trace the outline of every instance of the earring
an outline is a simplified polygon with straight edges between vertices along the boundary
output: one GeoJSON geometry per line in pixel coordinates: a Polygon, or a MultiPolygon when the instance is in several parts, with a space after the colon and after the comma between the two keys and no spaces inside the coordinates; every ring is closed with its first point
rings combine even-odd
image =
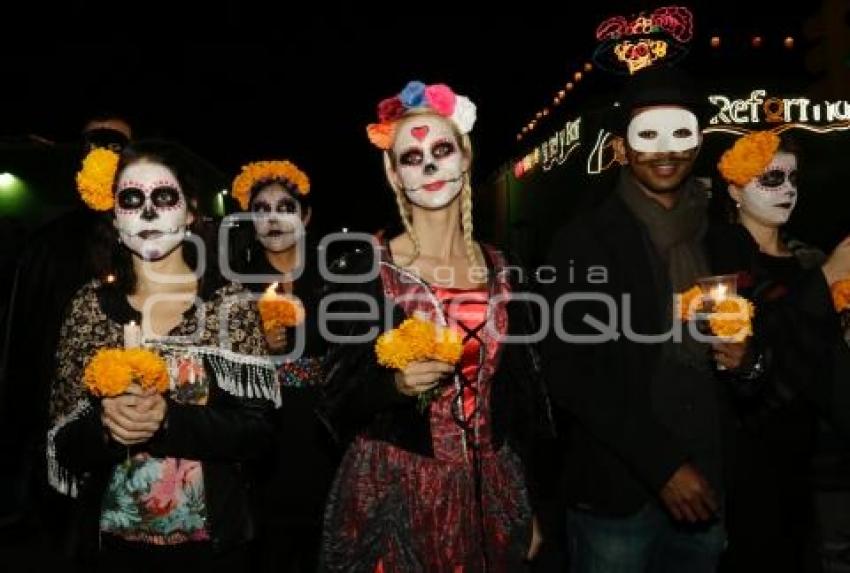
{"type": "Polygon", "coordinates": [[[735,207],[736,205],[736,209],[740,209],[741,207],[740,203],[738,202],[736,202],[735,207]]]}

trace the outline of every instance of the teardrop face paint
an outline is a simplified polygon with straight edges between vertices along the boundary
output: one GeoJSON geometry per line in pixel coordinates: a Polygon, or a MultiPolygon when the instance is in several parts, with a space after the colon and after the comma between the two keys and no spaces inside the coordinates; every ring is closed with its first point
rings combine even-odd
{"type": "Polygon", "coordinates": [[[159,260],[171,253],[183,240],[189,220],[189,213],[186,199],[178,180],[167,167],[156,163],[141,161],[127,166],[120,174],[116,187],[115,226],[123,243],[135,254],[146,260],[159,260]]]}
{"type": "Polygon", "coordinates": [[[462,190],[467,161],[461,149],[454,131],[447,120],[434,116],[424,115],[411,117],[401,122],[393,146],[397,172],[406,196],[410,202],[425,209],[441,209],[456,199],[462,190]]]}
{"type": "Polygon", "coordinates": [[[797,162],[796,155],[781,151],[775,154],[771,162],[759,177],[755,178],[743,187],[740,204],[741,211],[747,214],[757,221],[770,226],[780,226],[788,221],[796,205],[798,193],[797,188],[797,162]]]}

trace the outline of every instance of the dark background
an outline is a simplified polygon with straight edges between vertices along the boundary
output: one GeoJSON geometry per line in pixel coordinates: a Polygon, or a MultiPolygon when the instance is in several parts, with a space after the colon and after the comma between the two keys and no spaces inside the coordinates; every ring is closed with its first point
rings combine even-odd
{"type": "MultiPolygon", "coordinates": [[[[357,2],[313,3],[260,6],[226,3],[185,7],[153,4],[83,5],[20,19],[7,18],[0,60],[0,172],[9,171],[24,179],[33,198],[20,220],[31,228],[77,200],[72,182],[80,151],[74,146],[87,115],[100,110],[114,110],[129,117],[138,136],[168,137],[180,141],[216,165],[227,183],[245,162],[262,158],[290,158],[312,177],[317,226],[322,230],[348,228],[373,231],[395,218],[395,207],[383,177],[381,157],[365,138],[365,125],[374,120],[377,101],[398,92],[409,79],[446,83],[478,104],[479,119],[473,132],[476,183],[483,185],[501,165],[525,153],[536,138],[516,142],[518,131],[544,106],[552,107],[552,97],[593,53],[595,27],[606,17],[657,7],[647,2],[522,2],[415,5],[357,2]]],[[[745,93],[755,83],[793,93],[809,93],[828,70],[812,53],[829,43],[828,30],[805,33],[806,22],[822,7],[815,3],[717,1],[688,3],[694,12],[696,33],[690,55],[680,63],[709,85],[720,86],[723,93],[745,93]],[[765,39],[761,49],[751,49],[750,38],[758,33],[765,39]],[[722,48],[710,49],[709,37],[721,35],[722,48]],[[796,38],[793,51],[781,47],[786,35],[796,38]]],[[[540,133],[617,92],[618,78],[595,69],[536,130],[540,133]]]]}

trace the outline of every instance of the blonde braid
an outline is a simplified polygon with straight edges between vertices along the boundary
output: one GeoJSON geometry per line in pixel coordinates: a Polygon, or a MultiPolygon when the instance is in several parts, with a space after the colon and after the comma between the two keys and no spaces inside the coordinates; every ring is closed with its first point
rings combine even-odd
{"type": "Polygon", "coordinates": [[[467,172],[463,177],[463,187],[461,193],[461,224],[466,253],[469,262],[471,266],[478,266],[478,258],[473,235],[472,196],[471,178],[467,172]]]}
{"type": "MultiPolygon", "coordinates": [[[[403,263],[403,266],[408,266],[419,257],[421,251],[420,242],[413,228],[411,219],[410,210],[406,199],[403,194],[403,190],[390,180],[390,184],[393,189],[401,221],[414,246],[414,251],[411,257],[407,261],[403,263]]],[[[392,160],[389,154],[385,152],[384,156],[385,164],[392,167],[392,160]]]]}

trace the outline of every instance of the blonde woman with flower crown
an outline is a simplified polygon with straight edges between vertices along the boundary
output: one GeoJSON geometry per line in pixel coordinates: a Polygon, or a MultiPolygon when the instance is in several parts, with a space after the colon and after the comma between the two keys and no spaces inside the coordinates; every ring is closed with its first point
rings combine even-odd
{"type": "MultiPolygon", "coordinates": [[[[340,337],[328,355],[326,399],[320,414],[340,441],[351,441],[331,490],[325,515],[321,571],[441,572],[519,571],[536,555],[542,540],[535,521],[535,491],[530,471],[532,446],[549,431],[548,403],[540,382],[537,355],[532,344],[505,340],[505,334],[520,338],[534,330],[529,305],[514,296],[522,286],[515,281],[501,252],[473,239],[470,132],[475,120],[475,105],[446,86],[410,82],[399,95],[386,99],[378,107],[379,123],[368,126],[369,139],[382,151],[387,178],[395,197],[405,232],[362,253],[343,258],[336,266],[338,304],[328,306],[329,331],[340,337]],[[380,365],[376,354],[375,335],[397,326],[412,316],[455,330],[462,342],[462,355],[456,364],[420,357],[400,368],[380,365]],[[367,312],[374,302],[372,320],[354,318],[333,323],[334,312],[367,312]],[[384,325],[381,316],[393,319],[384,325]]],[[[405,351],[398,347],[390,352],[398,360],[405,351]]]]}
{"type": "Polygon", "coordinates": [[[167,142],[137,142],[124,149],[120,156],[108,150],[91,151],[76,179],[84,202],[102,215],[102,278],[82,287],[71,301],[62,327],[57,353],[57,371],[51,392],[48,450],[49,481],[57,491],[77,499],[78,519],[73,532],[83,570],[139,572],[185,570],[236,572],[248,567],[248,544],[255,531],[247,466],[270,454],[273,440],[271,413],[280,400],[255,306],[240,286],[225,283],[210,267],[197,210],[196,168],[187,152],[167,142]],[[102,396],[91,390],[91,379],[99,380],[98,389],[113,386],[123,375],[116,363],[99,362],[100,351],[140,346],[158,356],[168,373],[163,395],[132,385],[121,394],[102,396]]]}

